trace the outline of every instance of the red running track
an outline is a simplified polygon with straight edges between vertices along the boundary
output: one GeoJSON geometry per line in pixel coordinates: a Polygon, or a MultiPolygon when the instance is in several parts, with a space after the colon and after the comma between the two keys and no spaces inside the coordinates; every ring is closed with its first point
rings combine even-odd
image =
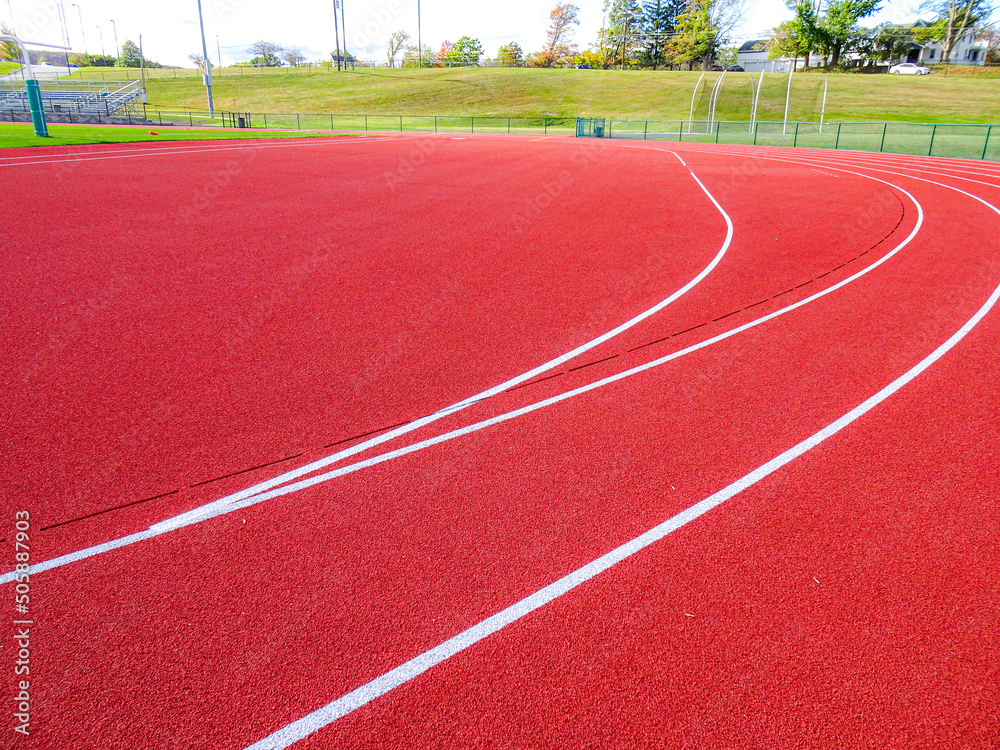
{"type": "MultiPolygon", "coordinates": [[[[33,573],[31,582],[31,735],[4,734],[15,748],[435,747],[993,747],[1000,743],[997,621],[998,322],[989,304],[1000,283],[1000,165],[896,156],[556,139],[427,136],[254,144],[168,145],[37,151],[0,160],[11,187],[3,238],[5,446],[3,573],[14,569],[14,512],[30,510],[32,565],[125,537],[352,445],[360,451],[311,476],[373,458],[348,473],[124,546],[33,573]],[[396,669],[751,474],[882,392],[869,411],[690,522],[410,679],[386,680],[396,669]],[[725,243],[728,216],[733,239],[713,270],[669,307],[528,383],[372,445],[361,435],[426,416],[574,349],[658,303],[703,271],[725,243]],[[340,719],[324,708],[367,684],[340,719]],[[882,389],[909,372],[912,378],[890,396],[882,389]]],[[[0,670],[5,695],[16,695],[13,668],[0,670]]]]}

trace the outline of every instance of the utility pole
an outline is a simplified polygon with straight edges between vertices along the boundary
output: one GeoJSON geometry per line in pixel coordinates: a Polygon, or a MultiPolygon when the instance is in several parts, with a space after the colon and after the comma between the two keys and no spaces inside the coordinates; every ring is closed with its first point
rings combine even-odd
{"type": "Polygon", "coordinates": [[[418,68],[422,68],[422,52],[421,29],[421,15],[420,0],[417,0],[418,22],[418,68]]]}
{"type": "Polygon", "coordinates": [[[333,0],[334,17],[335,27],[336,53],[337,70],[340,71],[341,65],[339,25],[337,13],[337,0],[333,0]]]}
{"type": "Polygon", "coordinates": [[[204,85],[206,86],[210,118],[214,119],[214,106],[212,92],[212,79],[210,65],[208,58],[205,35],[201,0],[197,0],[203,50],[203,54],[205,71],[203,78],[204,85]]]}
{"type": "Polygon", "coordinates": [[[347,59],[348,53],[346,39],[346,22],[344,19],[344,0],[339,0],[341,12],[341,27],[343,31],[344,63],[344,69],[346,72],[347,66],[347,59]]]}

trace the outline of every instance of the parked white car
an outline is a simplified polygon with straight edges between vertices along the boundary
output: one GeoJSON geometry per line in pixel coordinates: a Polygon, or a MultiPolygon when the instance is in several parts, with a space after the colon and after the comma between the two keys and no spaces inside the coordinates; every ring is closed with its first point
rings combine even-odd
{"type": "Polygon", "coordinates": [[[931,70],[929,68],[907,62],[892,66],[889,70],[889,74],[904,74],[925,75],[930,74],[931,70]]]}

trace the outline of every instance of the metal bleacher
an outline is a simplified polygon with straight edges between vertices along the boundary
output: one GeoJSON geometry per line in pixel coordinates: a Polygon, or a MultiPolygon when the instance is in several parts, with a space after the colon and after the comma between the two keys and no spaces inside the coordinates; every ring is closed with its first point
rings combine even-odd
{"type": "MultiPolygon", "coordinates": [[[[56,80],[40,81],[40,90],[44,112],[56,119],[66,119],[71,121],[75,115],[81,120],[100,121],[110,118],[119,118],[139,115],[137,107],[141,94],[141,81],[66,81],[56,80]]],[[[0,81],[0,112],[10,112],[12,120],[15,113],[30,113],[30,107],[25,86],[21,80],[0,81]]]]}

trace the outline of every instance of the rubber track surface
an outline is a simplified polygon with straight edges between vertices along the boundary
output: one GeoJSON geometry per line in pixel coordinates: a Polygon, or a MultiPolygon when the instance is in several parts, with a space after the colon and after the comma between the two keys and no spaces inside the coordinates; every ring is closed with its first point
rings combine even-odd
{"type": "MultiPolygon", "coordinates": [[[[272,500],[32,576],[31,736],[4,729],[4,748],[245,748],[542,588],[718,491],[836,420],[920,362],[971,319],[1000,284],[1000,215],[961,190],[1000,206],[1000,165],[939,159],[765,149],[498,137],[413,136],[268,144],[196,144],[32,151],[0,162],[7,186],[0,282],[6,307],[0,368],[4,388],[3,573],[14,569],[14,512],[30,509],[33,564],[124,536],[485,390],[602,334],[684,286],[720,251],[727,225],[692,173],[734,222],[733,243],[716,269],[675,304],[552,372],[348,459],[369,458],[536,403],[701,343],[868,272],[795,310],[650,369],[529,413],[272,500]]],[[[293,745],[297,748],[472,747],[714,748],[719,747],[995,747],[1000,745],[998,518],[1000,323],[994,310],[942,359],[860,420],[719,507],[545,606],[293,745]]],[[[16,696],[12,666],[0,671],[3,695],[16,696]]]]}

